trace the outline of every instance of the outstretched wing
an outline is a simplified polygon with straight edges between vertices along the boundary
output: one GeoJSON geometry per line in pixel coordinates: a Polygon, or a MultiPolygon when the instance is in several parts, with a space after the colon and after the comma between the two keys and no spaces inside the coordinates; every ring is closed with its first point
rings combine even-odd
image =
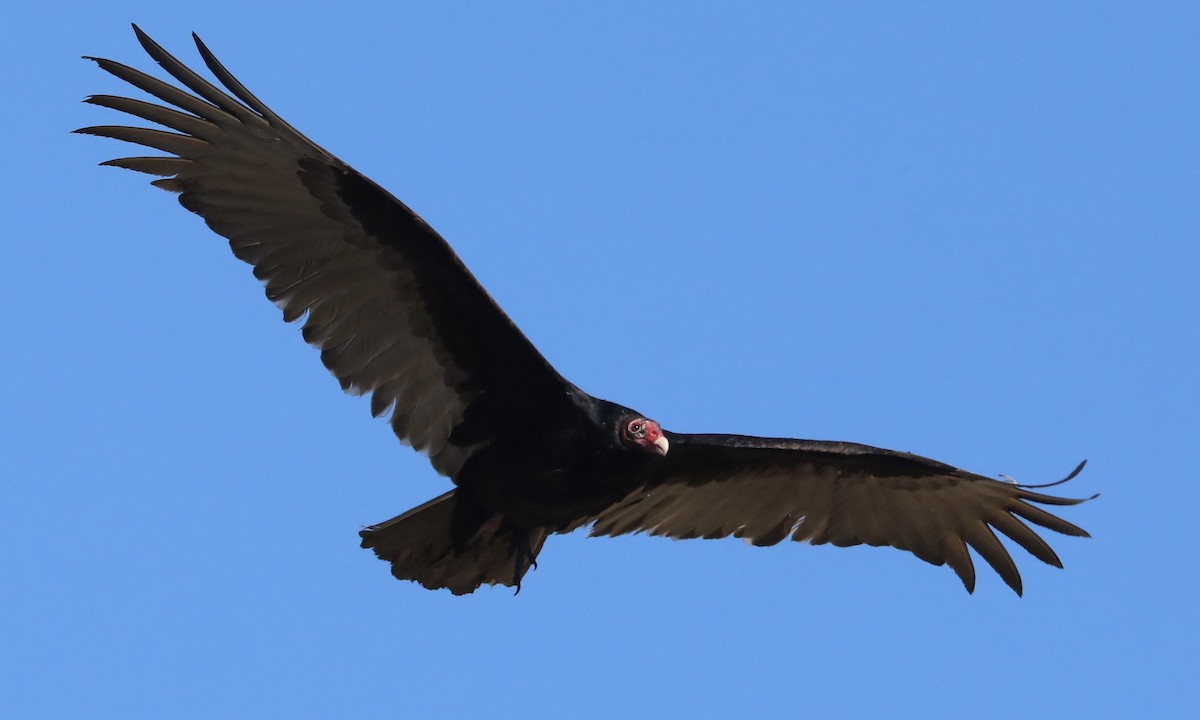
{"type": "MultiPolygon", "coordinates": [[[[593,536],[643,532],[680,539],[742,537],[756,545],[773,545],[787,538],[814,544],[890,546],[909,551],[933,565],[950,564],[970,593],[975,587],[975,569],[966,546],[974,548],[1019,595],[1023,585],[1016,565],[993,531],[997,530],[1051,566],[1063,567],[1057,555],[1023,520],[1067,535],[1088,536],[1084,530],[1030,503],[1064,506],[1084,502],[1035,492],[1034,488],[985,478],[926,458],[857,444],[720,435],[669,435],[670,453],[652,466],[645,484],[594,518],[593,536]]],[[[1073,478],[1083,467],[1082,463],[1066,480],[1073,478]]]]}
{"type": "Polygon", "coordinates": [[[102,163],[159,176],[152,184],[179,194],[181,205],[204,218],[211,229],[228,239],[235,256],[250,264],[287,322],[303,318],[303,337],[321,350],[322,361],[350,394],[371,394],[371,410],[377,416],[389,413],[398,438],[429,455],[438,472],[454,477],[472,451],[491,440],[504,426],[523,426],[525,417],[543,422],[575,412],[563,389],[569,387],[486,293],[447,244],[432,228],[396,198],[297,132],[239,83],[194,35],[199,52],[227,93],[188,68],[134,26],[140,44],[172,77],[191,92],[115,62],[91,57],[106,71],[166,103],[162,105],[107,94],[88,97],[87,102],[121,111],[163,126],[169,130],[116,126],[89,127],[76,131],[131,142],[170,154],[164,157],[128,157],[102,163]]]}

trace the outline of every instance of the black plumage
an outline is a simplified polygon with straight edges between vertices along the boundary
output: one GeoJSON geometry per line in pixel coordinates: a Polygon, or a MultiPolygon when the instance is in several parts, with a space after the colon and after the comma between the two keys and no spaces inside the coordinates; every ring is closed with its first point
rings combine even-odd
{"type": "Polygon", "coordinates": [[[641,532],[678,538],[740,537],[760,546],[791,539],[813,543],[888,545],[909,551],[929,563],[951,565],[969,591],[976,581],[969,545],[1019,594],[1021,577],[995,529],[1042,561],[1061,567],[1057,554],[1026,523],[1081,537],[1085,531],[1039,507],[1072,505],[1082,501],[1038,493],[1036,487],[992,480],[923,457],[850,443],[671,433],[635,411],[588,395],[559,375],[480,286],[446,242],[402,202],[300,134],[247,91],[196,38],[203,61],[225,89],[213,85],[174,58],[134,26],[141,45],[187,91],[119,63],[92,58],[105,70],[165,103],[161,105],[104,94],[86,100],[149,121],[167,129],[98,125],[77,131],[155,148],[169,156],[120,158],[103,163],[159,176],[152,184],[179,194],[180,202],[228,240],[235,256],[250,264],[287,321],[302,321],[302,333],[347,392],[370,395],[373,415],[388,416],[399,440],[428,455],[435,469],[455,482],[454,490],[362,532],[362,545],[391,563],[394,576],[462,594],[486,583],[518,586],[549,535],[592,524],[593,536],[641,532]]]}

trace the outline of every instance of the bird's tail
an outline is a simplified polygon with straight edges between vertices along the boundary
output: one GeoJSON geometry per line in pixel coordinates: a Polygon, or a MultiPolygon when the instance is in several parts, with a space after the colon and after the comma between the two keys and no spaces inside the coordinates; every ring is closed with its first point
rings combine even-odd
{"type": "Polygon", "coordinates": [[[548,533],[543,528],[527,533],[500,521],[477,530],[465,541],[456,541],[454,529],[464,514],[456,491],[452,490],[385,522],[361,530],[362,547],[372,549],[379,558],[390,563],[393,575],[398,579],[415,581],[429,589],[447,588],[456,595],[469,594],[484,583],[517,587],[519,592],[521,578],[534,562],[548,533]]]}

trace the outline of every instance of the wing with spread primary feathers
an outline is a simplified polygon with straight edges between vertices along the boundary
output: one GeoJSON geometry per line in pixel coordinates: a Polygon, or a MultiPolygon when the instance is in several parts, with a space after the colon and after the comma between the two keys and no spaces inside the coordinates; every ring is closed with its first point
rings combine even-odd
{"type": "MultiPolygon", "coordinates": [[[[758,545],[772,545],[787,539],[815,544],[893,546],[935,565],[950,564],[970,593],[975,587],[975,568],[967,548],[974,548],[1019,595],[1023,585],[1015,563],[995,534],[996,529],[1043,562],[1059,567],[1063,565],[1054,551],[1026,522],[1068,535],[1088,536],[1084,530],[1042,509],[1038,505],[1070,506],[1084,501],[1045,495],[1032,487],[989,479],[919,456],[849,443],[760,438],[730,435],[669,435],[671,452],[650,470],[645,484],[593,518],[592,536],[643,532],[680,539],[736,536],[758,545]]],[[[1066,480],[1073,478],[1083,467],[1082,463],[1066,480]]]]}
{"type": "Polygon", "coordinates": [[[295,130],[257,99],[195,38],[203,60],[225,89],[212,84],[174,58],[135,26],[142,47],[185,89],[112,61],[92,58],[103,69],[165,103],[159,104],[108,95],[91,96],[87,102],[127,113],[167,129],[100,125],[76,131],[126,141],[167,153],[160,157],[127,157],[102,163],[162,177],[152,184],[178,194],[181,205],[204,218],[211,229],[228,239],[235,256],[250,264],[287,321],[303,319],[303,338],[321,350],[321,359],[347,392],[370,395],[374,415],[388,414],[399,439],[428,454],[438,472],[454,477],[471,453],[508,427],[521,427],[523,419],[573,413],[564,390],[568,386],[481,287],[443,239],[404,204],[295,130]]]}

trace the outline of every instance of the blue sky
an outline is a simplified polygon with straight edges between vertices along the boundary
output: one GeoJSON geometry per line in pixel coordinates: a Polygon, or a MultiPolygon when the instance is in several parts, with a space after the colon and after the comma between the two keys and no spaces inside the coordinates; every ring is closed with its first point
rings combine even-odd
{"type": "Polygon", "coordinates": [[[0,10],[5,82],[3,300],[0,550],[0,707],[6,717],[569,717],[890,716],[1013,718],[1196,712],[1196,541],[1200,262],[1200,9],[1194,3],[816,4],[391,4],[381,7],[217,2],[196,6],[143,2],[31,4],[0,10]],[[347,398],[221,240],[140,175],[95,166],[126,148],[67,131],[118,118],[79,99],[126,88],[78,56],[95,54],[151,70],[127,24],[133,21],[193,65],[192,30],[262,99],[303,132],[397,194],[442,232],[493,295],[563,374],[594,394],[637,407],[672,429],[850,440],[909,450],[989,475],[1043,483],[1091,461],[1063,493],[1103,497],[1064,513],[1095,539],[1053,538],[1065,571],[1019,556],[1027,594],[1020,600],[989,573],[969,597],[953,574],[893,550],[623,538],[554,537],[518,598],[498,588],[459,598],[395,582],[355,534],[449,487],[368,412],[366,401],[347,398]]]}

